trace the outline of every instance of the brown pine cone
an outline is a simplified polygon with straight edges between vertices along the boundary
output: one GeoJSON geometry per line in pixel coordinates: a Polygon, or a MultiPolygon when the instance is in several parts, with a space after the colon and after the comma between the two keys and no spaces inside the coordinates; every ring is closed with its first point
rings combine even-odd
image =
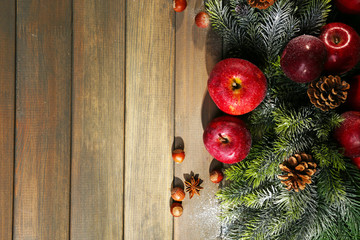
{"type": "Polygon", "coordinates": [[[251,7],[261,9],[266,9],[272,5],[274,4],[275,0],[248,0],[248,3],[251,7]]]}
{"type": "Polygon", "coordinates": [[[296,154],[292,156],[287,160],[286,160],[281,164],[279,166],[282,171],[287,172],[283,175],[279,175],[278,177],[283,184],[287,186],[286,189],[290,191],[290,190],[294,189],[294,191],[298,192],[300,188],[300,190],[304,190],[307,184],[312,184],[311,177],[316,171],[317,164],[313,160],[311,155],[304,153],[299,153],[301,154],[296,154]]]}
{"type": "Polygon", "coordinates": [[[311,102],[318,108],[324,111],[327,111],[335,108],[346,101],[347,96],[347,92],[350,86],[347,82],[341,80],[340,76],[333,76],[331,75],[327,77],[324,76],[317,81],[313,81],[309,86],[307,93],[309,97],[311,102]]]}

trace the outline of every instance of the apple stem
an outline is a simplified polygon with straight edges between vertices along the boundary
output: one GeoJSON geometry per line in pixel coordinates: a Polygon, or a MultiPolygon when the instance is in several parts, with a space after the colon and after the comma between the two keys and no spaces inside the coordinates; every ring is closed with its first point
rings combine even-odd
{"type": "Polygon", "coordinates": [[[241,87],[241,85],[240,84],[235,81],[237,80],[233,80],[232,86],[234,91],[235,90],[242,88],[241,87]]]}
{"type": "Polygon", "coordinates": [[[222,136],[222,134],[219,134],[219,140],[220,142],[225,144],[229,142],[229,139],[225,137],[222,136]]]}

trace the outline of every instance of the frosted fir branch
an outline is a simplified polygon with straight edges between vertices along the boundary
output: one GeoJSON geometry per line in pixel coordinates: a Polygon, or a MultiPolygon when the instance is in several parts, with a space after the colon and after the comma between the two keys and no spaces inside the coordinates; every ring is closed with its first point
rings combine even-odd
{"type": "Polygon", "coordinates": [[[319,35],[321,27],[325,25],[328,16],[331,10],[331,0],[302,0],[304,1],[299,1],[298,6],[298,11],[296,15],[300,21],[300,34],[319,35]]]}
{"type": "Polygon", "coordinates": [[[261,32],[261,37],[265,47],[264,51],[267,61],[272,61],[276,60],[277,56],[290,39],[294,37],[300,30],[299,25],[299,20],[294,17],[295,13],[295,7],[293,1],[283,0],[279,0],[274,3],[274,5],[265,10],[261,12],[261,26],[260,24],[261,32]]]}
{"type": "Polygon", "coordinates": [[[275,131],[278,134],[282,136],[295,137],[305,131],[310,131],[314,128],[316,123],[314,122],[313,117],[314,112],[309,108],[301,108],[298,110],[293,109],[289,110],[283,107],[279,107],[281,108],[276,109],[273,113],[274,120],[276,124],[275,131]]]}
{"type": "Polygon", "coordinates": [[[243,36],[242,31],[236,23],[236,19],[231,15],[230,9],[228,5],[223,4],[223,1],[219,0],[210,0],[205,3],[206,9],[209,14],[211,23],[213,28],[220,34],[225,42],[229,44],[234,45],[240,48],[242,42],[243,36]]]}
{"type": "Polygon", "coordinates": [[[340,150],[337,145],[335,145],[331,143],[326,142],[318,145],[314,145],[312,148],[313,156],[314,158],[318,163],[321,168],[325,168],[328,167],[333,168],[337,170],[345,170],[346,168],[346,164],[345,160],[344,155],[340,153],[340,150]]]}
{"type": "Polygon", "coordinates": [[[343,180],[341,178],[340,171],[335,169],[329,168],[323,168],[318,172],[317,183],[319,196],[329,205],[341,202],[345,200],[345,196],[346,194],[343,180]]]}

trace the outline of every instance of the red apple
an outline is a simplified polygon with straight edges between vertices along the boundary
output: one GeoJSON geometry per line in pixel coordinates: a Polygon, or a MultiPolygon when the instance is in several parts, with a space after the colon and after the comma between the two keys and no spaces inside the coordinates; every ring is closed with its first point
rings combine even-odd
{"type": "Polygon", "coordinates": [[[330,73],[335,74],[342,74],[350,70],[359,62],[360,58],[360,38],[356,31],[351,27],[345,24],[337,22],[333,22],[326,25],[322,28],[321,34],[319,38],[323,41],[326,47],[327,51],[327,59],[324,66],[324,70],[330,73]]]}
{"type": "Polygon", "coordinates": [[[349,14],[360,14],[360,0],[336,0],[335,3],[339,10],[344,13],[349,14]]]}
{"type": "Polygon", "coordinates": [[[224,116],[216,118],[212,121],[205,130],[203,135],[203,139],[205,147],[210,154],[216,159],[221,162],[228,164],[232,164],[240,161],[244,159],[248,154],[250,150],[251,146],[251,136],[250,132],[246,127],[245,123],[241,120],[233,116],[224,116]]]}
{"type": "Polygon", "coordinates": [[[358,75],[354,77],[353,78],[350,82],[349,80],[350,88],[350,90],[349,90],[346,102],[347,105],[351,110],[360,111],[360,75],[358,75]]]}
{"type": "Polygon", "coordinates": [[[347,112],[346,112],[341,115],[344,119],[344,120],[339,127],[335,129],[335,133],[334,135],[337,140],[344,149],[344,155],[351,158],[356,157],[360,157],[360,112],[354,111],[349,111],[347,112]]]}
{"type": "Polygon", "coordinates": [[[357,158],[352,158],[352,162],[358,167],[359,170],[360,168],[360,157],[355,157],[357,158]]]}
{"type": "Polygon", "coordinates": [[[283,71],[287,77],[296,82],[302,83],[311,82],[319,77],[323,70],[323,66],[325,62],[326,58],[326,50],[325,46],[321,40],[313,36],[309,35],[302,35],[289,41],[282,54],[280,63],[283,71]]]}
{"type": "Polygon", "coordinates": [[[259,68],[253,64],[245,60],[234,58],[228,58],[217,63],[213,69],[208,80],[208,90],[211,97],[214,102],[218,107],[218,108],[226,113],[233,115],[239,115],[247,113],[253,110],[262,102],[265,97],[267,89],[267,82],[265,76],[259,68]]]}

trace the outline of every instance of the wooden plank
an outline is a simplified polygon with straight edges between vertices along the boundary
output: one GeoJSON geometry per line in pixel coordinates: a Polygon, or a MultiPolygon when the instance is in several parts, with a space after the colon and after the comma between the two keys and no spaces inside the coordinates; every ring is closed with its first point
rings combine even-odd
{"type": "MultiPolygon", "coordinates": [[[[174,240],[180,240],[185,239],[189,240],[216,239],[220,233],[220,226],[218,217],[219,209],[215,196],[219,185],[212,183],[209,179],[209,172],[216,162],[212,162],[213,158],[208,153],[204,147],[202,137],[204,129],[207,125],[219,112],[209,96],[207,92],[207,84],[208,76],[214,65],[220,60],[221,54],[221,40],[209,29],[201,29],[196,26],[194,20],[197,13],[204,10],[203,0],[197,0],[195,1],[188,1],[188,5],[185,11],[176,15],[176,55],[175,130],[175,136],[183,142],[182,144],[186,155],[185,160],[180,164],[175,164],[175,177],[184,181],[184,174],[189,174],[192,172],[199,174],[199,178],[203,180],[201,186],[205,188],[200,191],[200,197],[196,195],[190,200],[188,193],[183,203],[184,212],[182,216],[174,219],[174,240]]],[[[181,143],[181,141],[175,141],[175,147],[181,143]]]]}
{"type": "Polygon", "coordinates": [[[14,239],[69,239],[70,151],[71,87],[71,0],[17,0],[17,57],[16,110],[15,180],[14,223],[14,239]]]}
{"type": "Polygon", "coordinates": [[[125,148],[125,218],[124,235],[125,239],[173,239],[173,221],[169,210],[170,188],[173,175],[173,163],[171,159],[171,147],[173,139],[174,83],[175,34],[174,21],[175,13],[172,8],[172,1],[165,0],[153,1],[139,1],[127,0],[127,26],[126,89],[126,113],[125,148]]]}
{"type": "Polygon", "coordinates": [[[13,178],[14,156],[14,114],[15,92],[15,9],[15,1],[0,1],[0,86],[0,157],[0,229],[0,239],[4,240],[8,240],[12,239],[12,222],[13,200],[13,178]]]}
{"type": "Polygon", "coordinates": [[[100,239],[122,239],[123,233],[123,183],[124,149],[124,106],[125,66],[125,1],[111,0],[74,0],[74,70],[73,93],[73,130],[72,153],[71,208],[71,239],[95,240],[100,239]]]}

